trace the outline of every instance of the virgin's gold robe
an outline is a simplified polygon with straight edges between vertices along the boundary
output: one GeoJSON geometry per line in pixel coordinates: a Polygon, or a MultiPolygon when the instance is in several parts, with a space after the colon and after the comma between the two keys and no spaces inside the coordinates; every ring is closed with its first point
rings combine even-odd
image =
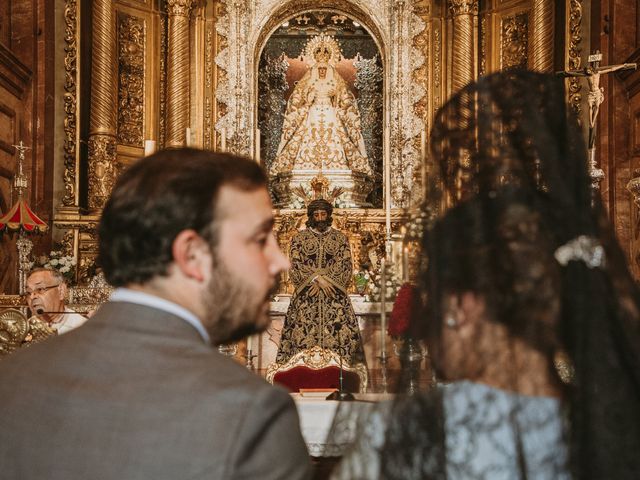
{"type": "Polygon", "coordinates": [[[362,134],[360,116],[355,98],[342,78],[332,65],[328,65],[325,78],[318,76],[318,68],[316,64],[297,84],[288,102],[281,139],[275,160],[272,164],[270,174],[274,175],[295,170],[351,170],[371,175],[372,171],[367,158],[367,154],[362,134]]]}

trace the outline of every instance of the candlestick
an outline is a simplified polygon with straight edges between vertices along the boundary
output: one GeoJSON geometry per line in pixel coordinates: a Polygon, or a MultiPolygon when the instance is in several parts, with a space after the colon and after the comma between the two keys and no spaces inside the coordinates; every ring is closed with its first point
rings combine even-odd
{"type": "Polygon", "coordinates": [[[384,257],[381,261],[381,278],[380,293],[381,323],[381,330],[380,334],[381,340],[381,345],[380,356],[382,361],[386,361],[386,332],[387,328],[386,323],[386,260],[384,257]]]}
{"type": "Polygon", "coordinates": [[[144,156],[148,156],[154,153],[156,148],[156,141],[152,140],[145,140],[144,143],[144,156]]]}

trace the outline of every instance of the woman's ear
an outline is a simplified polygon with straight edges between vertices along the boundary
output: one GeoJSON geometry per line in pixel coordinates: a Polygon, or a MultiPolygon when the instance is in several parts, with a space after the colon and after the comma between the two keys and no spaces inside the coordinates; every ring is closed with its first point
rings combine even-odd
{"type": "Polygon", "coordinates": [[[448,321],[453,324],[454,322],[456,328],[461,328],[467,326],[474,325],[484,316],[485,310],[485,303],[483,298],[475,293],[467,290],[466,292],[450,295],[447,302],[448,321]]]}
{"type": "Polygon", "coordinates": [[[467,322],[477,323],[485,314],[486,307],[484,299],[480,296],[473,292],[468,291],[458,295],[459,302],[459,306],[467,322]]]}

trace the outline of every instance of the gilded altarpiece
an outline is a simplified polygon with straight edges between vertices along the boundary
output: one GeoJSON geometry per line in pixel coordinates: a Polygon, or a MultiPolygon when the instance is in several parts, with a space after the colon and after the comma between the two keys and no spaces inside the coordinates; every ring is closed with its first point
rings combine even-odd
{"type": "MultiPolygon", "coordinates": [[[[589,0],[565,0],[561,3],[544,0],[266,0],[93,0],[91,9],[77,0],[64,0],[64,124],[58,127],[64,135],[63,170],[64,191],[54,217],[55,237],[78,258],[78,302],[91,305],[105,298],[105,288],[94,291],[86,286],[93,274],[97,247],[96,228],[102,204],[120,170],[144,154],[145,143],[155,141],[155,148],[186,145],[260,158],[268,171],[278,153],[288,101],[303,72],[293,75],[292,67],[310,38],[322,32],[337,36],[346,63],[342,72],[356,101],[374,186],[361,206],[335,209],[334,226],[348,235],[355,268],[377,269],[390,237],[397,239],[404,221],[413,217],[434,172],[428,153],[428,133],[434,113],[453,92],[479,76],[505,68],[524,67],[545,71],[581,68],[586,51],[582,7],[589,0]],[[346,40],[348,28],[359,43],[357,49],[346,40]],[[82,109],[88,110],[87,127],[80,125],[82,109]],[[83,143],[105,147],[87,153],[83,143]],[[83,68],[81,61],[90,57],[91,68],[83,68]],[[556,18],[561,11],[564,25],[556,18]]],[[[291,239],[306,221],[305,211],[290,204],[276,209],[276,229],[281,247],[287,254],[291,239]]],[[[583,102],[578,80],[571,80],[569,100],[578,112],[583,102]]],[[[292,287],[285,274],[280,289],[281,295],[291,294],[292,287]]]]}
{"type": "MultiPolygon", "coordinates": [[[[192,2],[188,0],[97,0],[106,19],[94,15],[89,25],[109,21],[92,32],[110,32],[92,51],[93,64],[115,65],[113,77],[94,73],[90,80],[100,94],[87,97],[95,132],[112,134],[117,151],[110,167],[115,173],[143,154],[144,141],[155,141],[157,149],[175,142],[262,158],[267,168],[277,152],[278,134],[283,115],[269,116],[265,111],[285,111],[288,85],[281,82],[288,69],[269,48],[270,42],[287,33],[284,25],[318,22],[317,14],[325,14],[324,23],[356,22],[371,40],[369,50],[351,51],[343,41],[344,55],[357,67],[351,84],[359,105],[362,133],[376,183],[368,208],[337,209],[336,218],[348,230],[356,260],[361,250],[380,251],[388,234],[398,231],[400,218],[423,200],[423,186],[432,174],[427,148],[427,135],[433,115],[457,85],[498,69],[523,66],[551,71],[555,41],[553,27],[558,3],[535,0],[419,0],[323,0],[311,1],[241,0],[192,2]],[[265,96],[265,83],[278,94],[265,96]],[[113,42],[111,51],[100,46],[113,42]],[[388,217],[392,232],[385,231],[388,217]]],[[[81,45],[92,40],[89,33],[80,31],[81,6],[77,0],[65,0],[65,45],[64,194],[54,220],[58,236],[79,259],[78,281],[87,282],[96,253],[95,225],[99,217],[98,199],[81,195],[81,179],[87,172],[87,158],[81,158],[81,142],[79,126],[80,84],[89,80],[80,76],[81,45]]],[[[580,66],[582,1],[569,0],[560,7],[566,11],[566,29],[560,35],[567,39],[565,57],[568,67],[580,66]]],[[[301,228],[304,210],[288,208],[278,210],[278,230],[284,248],[293,229],[301,228]]],[[[114,178],[97,178],[89,167],[88,183],[107,191],[114,178]]],[[[301,44],[286,55],[291,59],[299,55],[301,44]]],[[[579,88],[570,99],[579,106],[579,88]]]]}

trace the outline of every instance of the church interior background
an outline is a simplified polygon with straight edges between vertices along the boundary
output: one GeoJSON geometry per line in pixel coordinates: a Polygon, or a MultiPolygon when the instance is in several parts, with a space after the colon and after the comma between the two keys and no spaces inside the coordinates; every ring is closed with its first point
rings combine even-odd
{"type": "MultiPolygon", "coordinates": [[[[387,277],[398,284],[416,275],[416,239],[426,219],[420,212],[433,171],[427,149],[429,126],[436,110],[457,90],[480,76],[502,69],[523,67],[546,72],[577,71],[594,64],[592,54],[601,53],[601,66],[636,62],[640,54],[640,6],[632,0],[96,0],[3,0],[0,6],[0,216],[6,214],[18,198],[14,180],[21,164],[28,186],[23,195],[32,210],[49,226],[47,232],[21,243],[19,235],[4,234],[0,240],[0,305],[21,307],[20,291],[24,273],[42,256],[73,257],[71,302],[86,310],[105,300],[110,292],[98,274],[96,226],[102,208],[119,173],[138,158],[159,148],[185,145],[252,156],[268,170],[277,217],[276,232],[284,252],[306,219],[304,201],[319,193],[335,202],[334,226],[348,235],[356,271],[381,276],[381,259],[388,259],[387,277]],[[348,125],[347,134],[331,131],[335,118],[348,125]]],[[[605,96],[598,111],[593,176],[636,278],[640,273],[640,72],[621,69],[599,78],[605,96]]],[[[363,330],[370,368],[380,346],[380,298],[370,288],[366,297],[353,284],[351,297],[363,330]]],[[[273,327],[257,341],[257,367],[262,369],[273,359],[291,285],[286,275],[272,303],[273,327]]],[[[583,77],[567,77],[568,101],[581,119],[587,136],[590,110],[588,81],[583,77]]],[[[426,206],[436,214],[448,200],[426,206]]]]}

